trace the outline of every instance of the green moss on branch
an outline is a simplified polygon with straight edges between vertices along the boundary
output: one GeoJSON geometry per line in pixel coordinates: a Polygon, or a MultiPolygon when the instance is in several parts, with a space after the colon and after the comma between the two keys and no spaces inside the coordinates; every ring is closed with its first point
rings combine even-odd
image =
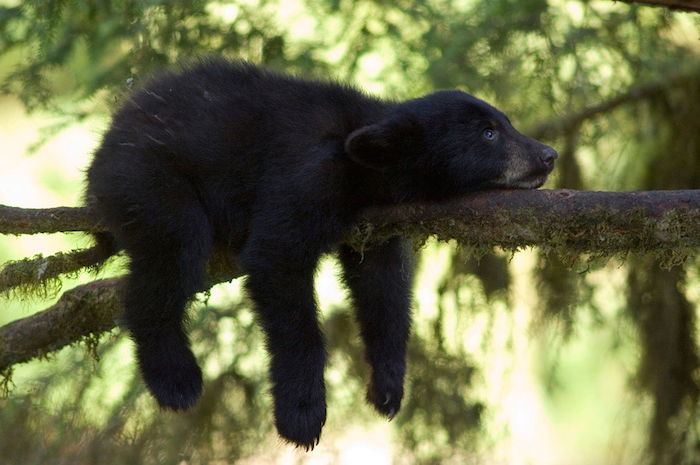
{"type": "MultiPolygon", "coordinates": [[[[700,245],[700,190],[627,192],[593,192],[564,190],[500,191],[484,192],[446,202],[369,208],[346,235],[345,241],[360,251],[397,234],[404,234],[422,240],[433,234],[444,240],[455,240],[468,249],[480,254],[496,246],[513,251],[526,246],[540,246],[548,253],[555,253],[571,264],[586,253],[590,259],[639,253],[651,254],[669,264],[676,263],[695,253],[700,245]]],[[[112,328],[121,309],[118,298],[118,279],[96,281],[66,292],[56,304],[44,311],[0,328],[0,373],[8,373],[11,366],[46,354],[87,337],[98,335],[112,328]]],[[[0,274],[0,289],[34,289],[45,285],[48,292],[59,274],[96,264],[96,256],[89,249],[45,258],[41,257],[13,263],[0,274]]],[[[217,250],[209,263],[207,288],[216,283],[229,280],[241,274],[228,250],[217,250]]],[[[83,209],[75,221],[87,230],[98,230],[88,209],[83,209]]]]}
{"type": "Polygon", "coordinates": [[[696,251],[700,244],[700,191],[593,192],[565,190],[511,191],[483,192],[444,203],[397,206],[390,209],[377,208],[367,211],[359,225],[350,232],[347,241],[357,248],[390,236],[398,232],[419,237],[433,234],[443,240],[455,240],[461,244],[479,250],[497,246],[507,250],[517,250],[522,247],[537,246],[563,257],[587,254],[598,256],[623,256],[630,253],[652,253],[668,261],[677,262],[696,251]]]}
{"type": "Polygon", "coordinates": [[[91,247],[90,249],[78,250],[66,253],[59,252],[54,255],[46,257],[38,254],[34,257],[6,263],[0,272],[0,293],[7,297],[26,297],[49,298],[57,295],[61,288],[61,275],[75,276],[80,269],[94,266],[99,262],[97,250],[91,247]]]}

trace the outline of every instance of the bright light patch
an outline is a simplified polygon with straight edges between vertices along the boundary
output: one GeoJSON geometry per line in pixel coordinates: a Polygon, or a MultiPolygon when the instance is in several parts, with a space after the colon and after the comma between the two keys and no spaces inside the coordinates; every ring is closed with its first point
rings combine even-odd
{"type": "Polygon", "coordinates": [[[357,429],[350,432],[343,438],[339,442],[339,449],[338,464],[343,465],[368,464],[377,465],[390,465],[392,462],[392,454],[390,446],[389,427],[383,428],[379,427],[370,429],[357,429]]]}
{"type": "Polygon", "coordinates": [[[359,61],[360,67],[362,71],[365,75],[371,79],[377,78],[380,74],[385,65],[383,57],[377,53],[368,53],[363,55],[359,61]]]}
{"type": "Polygon", "coordinates": [[[240,9],[237,5],[233,4],[211,4],[207,6],[207,8],[212,16],[217,16],[226,23],[233,23],[237,17],[240,9]]]}

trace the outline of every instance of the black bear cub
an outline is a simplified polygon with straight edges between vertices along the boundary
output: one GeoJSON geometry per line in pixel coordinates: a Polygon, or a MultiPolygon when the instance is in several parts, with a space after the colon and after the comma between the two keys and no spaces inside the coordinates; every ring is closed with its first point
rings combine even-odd
{"type": "Polygon", "coordinates": [[[214,245],[228,249],[247,276],[245,285],[266,336],[277,432],[284,438],[307,449],[317,445],[326,416],[324,369],[326,358],[323,334],[318,322],[314,288],[314,272],[320,255],[337,251],[351,296],[372,372],[366,398],[382,414],[392,418],[401,406],[405,368],[405,353],[410,324],[412,253],[400,236],[360,254],[340,242],[343,232],[364,207],[415,201],[435,201],[487,188],[537,188],[544,183],[558,155],[553,149],[516,131],[503,113],[475,97],[453,89],[402,102],[379,100],[343,84],[300,79],[262,69],[244,62],[208,58],[177,73],[164,73],[130,98],[116,114],[87,173],[86,200],[110,233],[96,234],[98,245],[112,253],[123,248],[130,258],[130,272],[125,289],[123,322],[134,340],[140,369],[147,387],[161,406],[177,410],[191,408],[202,392],[202,374],[189,345],[184,322],[187,303],[204,285],[205,266],[214,245]]]}

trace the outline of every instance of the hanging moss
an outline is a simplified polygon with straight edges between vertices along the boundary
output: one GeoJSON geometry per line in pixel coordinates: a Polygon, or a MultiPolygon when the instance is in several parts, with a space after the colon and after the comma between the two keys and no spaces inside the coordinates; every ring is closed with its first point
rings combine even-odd
{"type": "MultiPolygon", "coordinates": [[[[12,379],[13,367],[10,366],[0,370],[0,398],[7,398],[11,393],[14,386],[12,379]]],[[[2,350],[1,346],[0,350],[2,350]]]]}
{"type": "Polygon", "coordinates": [[[34,257],[6,263],[0,273],[0,290],[5,298],[34,298],[45,299],[55,297],[60,291],[62,287],[62,282],[57,274],[50,278],[46,272],[49,264],[49,259],[41,255],[35,255],[34,257]]]}
{"type": "Polygon", "coordinates": [[[482,287],[487,299],[499,298],[506,298],[511,282],[511,277],[508,268],[509,258],[503,254],[491,252],[486,254],[479,258],[472,256],[467,257],[457,256],[453,257],[453,264],[455,259],[460,260],[464,260],[464,272],[475,276],[480,280],[482,287]]]}
{"type": "Polygon", "coordinates": [[[575,305],[579,300],[578,284],[581,280],[579,274],[571,270],[571,265],[561,261],[558,257],[541,254],[535,272],[536,272],[538,304],[536,308],[538,312],[536,323],[547,323],[551,321],[561,322],[564,340],[572,334],[576,319],[575,305]]]}
{"type": "MultiPolygon", "coordinates": [[[[651,257],[632,258],[629,262],[627,313],[638,328],[642,356],[637,371],[637,385],[653,399],[653,413],[649,428],[649,447],[654,465],[697,462],[697,445],[687,433],[697,426],[697,403],[700,396],[700,380],[697,375],[700,364],[696,327],[696,311],[684,294],[687,258],[697,254],[697,248],[679,247],[659,251],[651,257]]],[[[700,83],[696,78],[652,97],[646,110],[650,122],[649,127],[641,127],[639,131],[648,131],[656,136],[641,154],[647,166],[642,187],[654,189],[700,188],[700,115],[697,110],[697,103],[700,99],[700,83]]],[[[671,212],[659,220],[658,233],[687,238],[691,233],[684,229],[687,222],[700,222],[698,215],[671,212]]]]}
{"type": "Polygon", "coordinates": [[[359,250],[397,234],[403,234],[420,240],[433,234],[445,241],[453,240],[480,253],[497,246],[507,251],[516,251],[524,247],[538,245],[548,253],[560,256],[565,263],[583,256],[592,262],[605,257],[623,258],[630,253],[653,253],[664,261],[681,262],[700,245],[700,210],[697,206],[698,194],[692,191],[653,192],[519,191],[503,191],[496,194],[484,193],[437,204],[408,205],[387,209],[370,211],[346,237],[346,242],[359,250]]]}
{"type": "MultiPolygon", "coordinates": [[[[555,321],[563,323],[563,330],[565,338],[572,334],[576,316],[575,305],[579,300],[578,289],[582,280],[576,272],[572,270],[578,260],[577,256],[562,257],[560,252],[556,255],[548,254],[546,250],[540,250],[538,254],[538,261],[535,270],[539,301],[537,307],[539,314],[537,323],[555,321]]],[[[580,128],[580,124],[569,131],[564,138],[564,148],[560,151],[557,165],[556,186],[562,188],[581,189],[583,185],[581,170],[576,155],[580,128]]]]}
{"type": "Polygon", "coordinates": [[[59,252],[48,257],[38,254],[33,257],[5,263],[0,273],[0,296],[7,298],[28,298],[47,299],[56,297],[62,288],[62,278],[76,278],[81,270],[85,267],[96,270],[107,262],[98,263],[95,247],[63,253],[59,252]]]}
{"type": "Polygon", "coordinates": [[[100,356],[98,350],[99,345],[101,338],[101,334],[92,332],[85,336],[75,343],[84,346],[87,353],[95,363],[100,362],[100,356]]]}
{"type": "MultiPolygon", "coordinates": [[[[628,311],[638,326],[642,355],[637,375],[638,385],[652,396],[654,403],[654,411],[650,430],[651,448],[657,454],[658,463],[667,463],[660,460],[678,439],[678,434],[687,430],[689,424],[677,425],[681,428],[672,430],[670,420],[680,414],[690,400],[691,406],[697,402],[700,391],[697,374],[700,364],[695,338],[695,311],[679,287],[684,277],[684,270],[680,266],[667,270],[661,269],[655,259],[633,259],[629,275],[628,311]]],[[[694,420],[690,418],[691,425],[694,420]]]]}

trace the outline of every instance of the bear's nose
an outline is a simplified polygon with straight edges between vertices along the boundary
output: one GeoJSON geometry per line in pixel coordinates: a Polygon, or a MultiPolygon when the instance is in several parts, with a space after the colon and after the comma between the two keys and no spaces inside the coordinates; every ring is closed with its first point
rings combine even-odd
{"type": "Polygon", "coordinates": [[[556,150],[552,148],[547,146],[540,154],[540,158],[545,165],[549,168],[553,167],[554,161],[558,158],[558,154],[556,150]]]}

